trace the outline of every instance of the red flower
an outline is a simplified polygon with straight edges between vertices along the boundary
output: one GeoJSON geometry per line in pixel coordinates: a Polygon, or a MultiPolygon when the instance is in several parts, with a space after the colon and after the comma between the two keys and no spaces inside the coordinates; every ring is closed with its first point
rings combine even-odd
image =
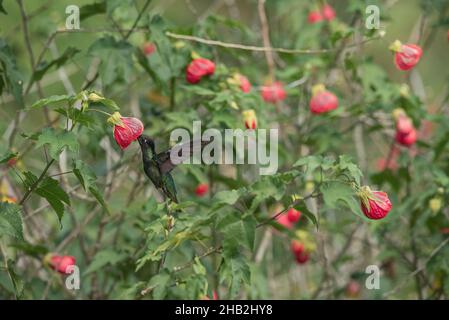
{"type": "Polygon", "coordinates": [[[305,264],[309,259],[309,254],[307,252],[303,252],[297,255],[295,255],[296,261],[299,264],[305,264]]]}
{"type": "Polygon", "coordinates": [[[331,21],[332,20],[336,17],[336,14],[333,8],[329,4],[325,4],[322,10],[322,14],[325,20],[331,21]]]}
{"type": "Polygon", "coordinates": [[[310,24],[314,24],[323,21],[324,18],[320,11],[311,11],[308,16],[308,23],[310,24]]]}
{"type": "Polygon", "coordinates": [[[413,121],[412,123],[411,119],[404,114],[403,114],[399,116],[397,121],[396,124],[396,128],[397,132],[398,132],[405,135],[409,133],[413,130],[414,130],[413,121]]]}
{"type": "Polygon", "coordinates": [[[143,47],[143,51],[146,56],[148,56],[152,54],[156,51],[156,47],[154,43],[148,42],[146,42],[143,47]]]}
{"type": "Polygon", "coordinates": [[[215,70],[215,64],[211,61],[207,59],[203,58],[197,58],[192,61],[188,66],[186,70],[186,79],[189,83],[193,84],[198,83],[201,79],[202,77],[213,74],[215,70]]]}
{"type": "Polygon", "coordinates": [[[297,255],[302,253],[303,251],[304,253],[304,245],[297,240],[292,240],[291,243],[291,249],[294,255],[297,255]]]}
{"type": "Polygon", "coordinates": [[[76,262],[75,258],[73,256],[69,256],[52,255],[49,259],[49,264],[52,269],[62,274],[69,274],[71,273],[70,266],[74,266],[76,262]]]}
{"type": "Polygon", "coordinates": [[[202,183],[198,185],[195,190],[195,194],[199,197],[203,197],[208,191],[209,187],[208,184],[204,183],[202,183]]]}
{"type": "Polygon", "coordinates": [[[408,146],[407,147],[411,146],[416,142],[417,138],[417,133],[416,129],[413,128],[410,132],[406,134],[402,134],[402,133],[398,131],[396,132],[396,136],[395,138],[398,143],[404,146],[408,146]]]}
{"type": "Polygon", "coordinates": [[[248,79],[248,78],[240,74],[238,74],[238,78],[240,89],[245,93],[246,93],[250,92],[251,88],[251,84],[248,79]]]}
{"type": "Polygon", "coordinates": [[[324,85],[318,84],[320,85],[315,85],[312,89],[312,97],[309,104],[310,109],[313,114],[318,114],[328,112],[333,110],[338,107],[338,98],[331,92],[325,89],[324,85]]]}
{"type": "Polygon", "coordinates": [[[351,298],[355,298],[359,296],[360,292],[360,288],[361,288],[360,284],[356,281],[355,280],[351,280],[347,285],[345,291],[346,296],[350,297],[351,298]]]}
{"type": "Polygon", "coordinates": [[[361,208],[366,217],[376,220],[381,219],[387,216],[392,207],[392,205],[386,193],[382,191],[373,191],[367,186],[363,187],[360,192],[359,195],[361,202],[361,208]]]}
{"type": "Polygon", "coordinates": [[[396,120],[396,136],[395,136],[397,143],[406,146],[411,146],[416,142],[417,138],[417,132],[413,125],[412,121],[401,108],[393,110],[393,116],[396,120]]]}
{"type": "Polygon", "coordinates": [[[400,70],[409,70],[413,68],[419,61],[422,54],[422,49],[418,46],[414,44],[402,44],[400,41],[396,40],[390,47],[391,50],[395,52],[395,61],[396,67],[400,70]]]}
{"type": "Polygon", "coordinates": [[[301,212],[293,208],[290,208],[287,213],[288,220],[292,223],[296,223],[300,218],[301,214],[301,212]]]}
{"type": "Polygon", "coordinates": [[[287,214],[283,213],[284,214],[279,215],[276,219],[278,223],[282,225],[286,228],[288,229],[292,229],[293,227],[293,225],[288,218],[287,214]]]}
{"type": "Polygon", "coordinates": [[[262,87],[261,92],[262,97],[266,102],[273,103],[284,100],[286,97],[286,93],[281,82],[274,82],[273,84],[265,86],[262,87]]]}
{"type": "Polygon", "coordinates": [[[125,149],[142,134],[144,128],[142,123],[139,119],[131,117],[122,117],[119,112],[115,112],[108,120],[108,122],[114,124],[114,137],[117,143],[121,148],[121,149],[125,149]]]}
{"type": "Polygon", "coordinates": [[[306,252],[303,244],[296,240],[292,240],[291,245],[291,249],[295,257],[295,259],[299,264],[303,264],[309,260],[309,254],[306,252]]]}
{"type": "Polygon", "coordinates": [[[252,110],[246,110],[242,112],[243,118],[244,118],[245,126],[248,129],[256,129],[257,125],[257,118],[254,110],[250,109],[252,110]]]}

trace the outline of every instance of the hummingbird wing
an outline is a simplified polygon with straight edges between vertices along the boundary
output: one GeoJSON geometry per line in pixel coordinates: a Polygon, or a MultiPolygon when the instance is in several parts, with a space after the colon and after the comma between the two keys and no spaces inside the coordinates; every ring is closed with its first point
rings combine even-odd
{"type": "Polygon", "coordinates": [[[159,165],[160,173],[165,174],[171,172],[176,166],[178,164],[183,162],[191,157],[195,152],[201,152],[204,147],[213,141],[213,137],[210,141],[203,140],[199,141],[197,140],[192,140],[186,143],[176,145],[172,148],[164,152],[160,153],[156,156],[159,165]],[[176,163],[172,163],[170,156],[173,152],[178,158],[176,163]]]}
{"type": "Polygon", "coordinates": [[[173,202],[178,203],[176,187],[173,178],[170,173],[167,173],[162,176],[162,181],[163,181],[162,185],[162,189],[165,195],[173,201],[173,202]]]}

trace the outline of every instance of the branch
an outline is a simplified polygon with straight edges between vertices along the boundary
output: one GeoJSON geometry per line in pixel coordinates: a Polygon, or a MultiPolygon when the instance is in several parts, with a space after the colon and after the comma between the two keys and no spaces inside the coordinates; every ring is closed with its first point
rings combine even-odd
{"type": "Polygon", "coordinates": [[[222,247],[212,247],[210,248],[202,254],[197,256],[191,261],[185,264],[180,266],[176,266],[173,268],[173,272],[178,272],[185,269],[190,267],[191,266],[195,263],[195,259],[197,258],[201,259],[210,255],[217,252],[221,252],[222,247]]]}
{"type": "MultiPolygon", "coordinates": [[[[291,54],[320,54],[332,52],[336,52],[338,50],[337,48],[327,49],[290,49],[284,48],[264,47],[249,45],[225,42],[216,40],[211,40],[198,37],[174,33],[167,31],[165,34],[169,37],[176,39],[178,39],[196,42],[211,45],[222,47],[251,51],[256,51],[263,52],[268,51],[284,53],[291,54]]],[[[354,47],[361,45],[380,38],[380,36],[376,36],[359,42],[355,42],[348,45],[347,48],[354,47]]]]}
{"type": "MultiPolygon", "coordinates": [[[[258,12],[260,21],[262,28],[262,35],[264,47],[271,47],[271,45],[269,35],[269,28],[265,9],[264,4],[265,6],[265,0],[259,0],[258,3],[258,12]]],[[[265,51],[265,55],[267,63],[269,74],[271,81],[274,81],[275,77],[275,66],[274,62],[273,53],[272,51],[265,51]]]]}
{"type": "Polygon", "coordinates": [[[430,255],[426,260],[423,265],[412,272],[407,276],[405,278],[403,282],[391,290],[387,292],[383,295],[384,298],[394,293],[408,283],[408,278],[414,277],[416,275],[423,271],[432,258],[437,255],[440,250],[448,243],[449,243],[449,237],[448,237],[435,248],[430,255]]]}

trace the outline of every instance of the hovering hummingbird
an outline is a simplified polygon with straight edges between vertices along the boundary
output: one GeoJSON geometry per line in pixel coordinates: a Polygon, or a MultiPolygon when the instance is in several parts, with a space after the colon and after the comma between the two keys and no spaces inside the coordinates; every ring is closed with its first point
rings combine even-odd
{"type": "Polygon", "coordinates": [[[207,141],[202,140],[201,143],[195,143],[195,141],[190,141],[187,143],[177,145],[171,149],[160,153],[156,153],[154,140],[146,135],[141,135],[138,139],[142,153],[143,165],[145,173],[157,189],[161,191],[164,195],[176,203],[178,203],[176,188],[173,178],[170,172],[175,168],[176,164],[173,163],[170,158],[171,153],[174,151],[179,158],[181,162],[190,157],[200,145],[201,149],[213,140],[207,141]]]}

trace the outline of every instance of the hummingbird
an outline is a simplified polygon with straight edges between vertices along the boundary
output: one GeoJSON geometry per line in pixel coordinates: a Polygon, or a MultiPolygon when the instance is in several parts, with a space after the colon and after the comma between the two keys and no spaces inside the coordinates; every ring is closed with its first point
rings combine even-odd
{"type": "Polygon", "coordinates": [[[159,191],[161,191],[164,196],[169,198],[173,202],[178,203],[176,187],[171,172],[176,166],[171,160],[170,156],[172,152],[176,152],[181,162],[190,157],[194,152],[198,145],[202,148],[213,140],[206,141],[202,140],[200,144],[190,141],[186,143],[178,145],[170,149],[160,153],[156,153],[154,140],[146,135],[142,135],[137,138],[141,148],[144,172],[159,191]]]}

